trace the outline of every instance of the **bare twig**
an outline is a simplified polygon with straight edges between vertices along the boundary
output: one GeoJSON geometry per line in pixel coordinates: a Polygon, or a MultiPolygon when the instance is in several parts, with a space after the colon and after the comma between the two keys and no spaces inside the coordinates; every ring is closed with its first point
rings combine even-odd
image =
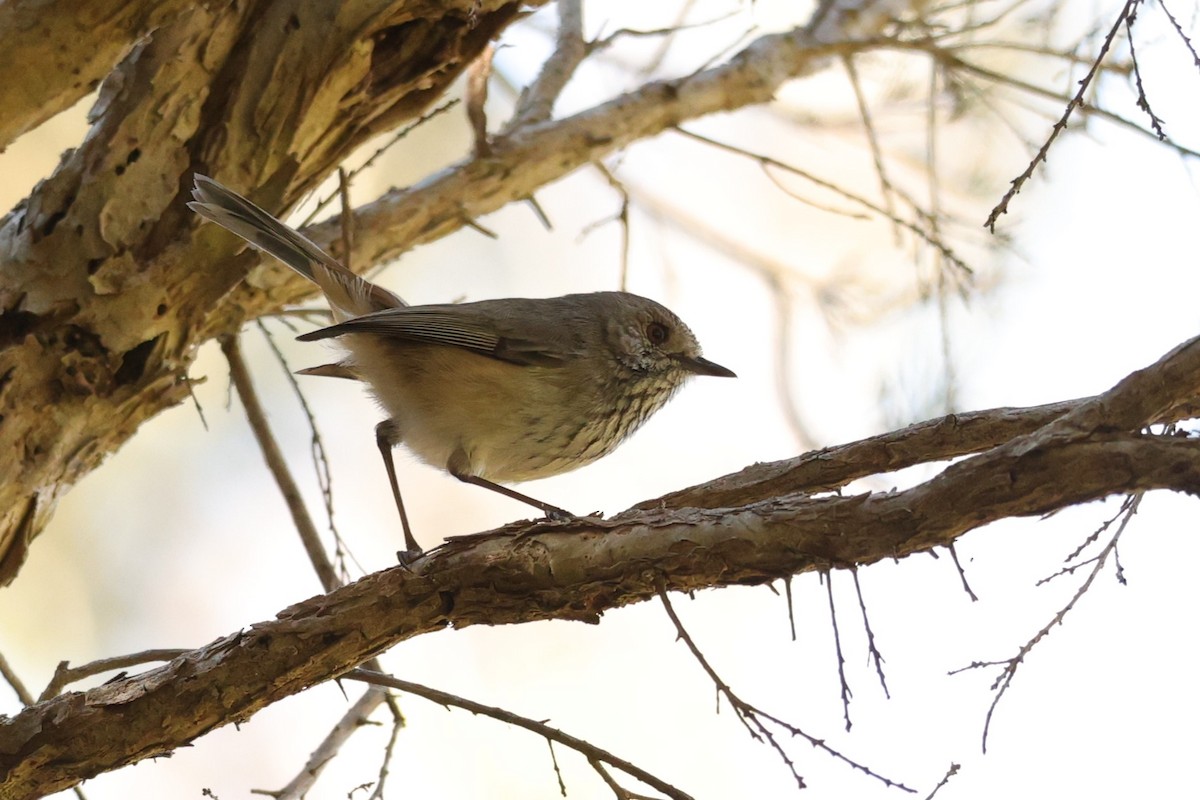
{"type": "Polygon", "coordinates": [[[963,567],[956,552],[955,544],[951,543],[948,547],[964,590],[973,602],[977,602],[978,598],[970,587],[963,567]]]}
{"type": "MultiPolygon", "coordinates": [[[[398,713],[398,709],[393,705],[393,723],[390,735],[379,768],[377,781],[371,794],[369,800],[383,800],[384,790],[389,773],[389,767],[400,731],[405,725],[404,717],[398,713]]],[[[370,687],[367,691],[383,691],[377,687],[370,687]]],[[[389,699],[391,698],[388,692],[382,692],[389,699]]]]}
{"type": "Polygon", "coordinates": [[[272,335],[260,318],[256,324],[273,355],[279,363],[306,420],[311,434],[310,449],[314,470],[322,496],[329,531],[334,541],[336,558],[335,565],[340,580],[344,582],[349,579],[348,561],[352,562],[361,572],[366,572],[349,549],[337,526],[334,513],[333,486],[333,477],[328,455],[313,411],[283,352],[272,335]]]}
{"type": "Polygon", "coordinates": [[[621,263],[618,286],[621,291],[626,291],[628,283],[630,238],[629,225],[630,194],[626,187],[606,165],[599,161],[593,164],[621,199],[621,204],[617,213],[613,216],[588,226],[583,232],[583,237],[606,222],[615,221],[619,223],[621,234],[621,263]]]}
{"type": "Polygon", "coordinates": [[[899,227],[894,221],[897,216],[895,209],[893,196],[894,188],[886,170],[882,150],[858,73],[853,56],[843,56],[842,62],[846,70],[855,98],[859,113],[879,182],[885,215],[892,219],[895,230],[895,243],[899,244],[900,236],[899,227]]]}
{"type": "Polygon", "coordinates": [[[105,672],[122,669],[150,662],[169,661],[189,652],[185,649],[151,649],[135,653],[101,659],[76,667],[70,667],[66,660],[59,663],[51,680],[38,698],[38,703],[59,695],[66,685],[105,672]]]}
{"type": "Polygon", "coordinates": [[[1164,121],[1153,112],[1146,93],[1139,64],[1136,53],[1133,32],[1133,24],[1136,19],[1137,10],[1136,5],[1125,19],[1125,24],[1137,95],[1136,106],[1144,111],[1148,117],[1152,129],[1161,141],[1167,141],[1167,136],[1164,126],[1164,121]]]}
{"type": "Polygon", "coordinates": [[[833,758],[889,786],[912,792],[916,791],[901,783],[890,780],[866,766],[852,760],[830,746],[823,740],[812,736],[795,726],[742,700],[720,677],[712,667],[683,625],[669,599],[664,579],[659,573],[656,577],[658,596],[676,629],[677,634],[712,681],[718,693],[726,698],[740,721],[753,739],[767,743],[777,754],[788,768],[800,789],[807,788],[804,780],[798,773],[794,764],[763,720],[769,721],[791,734],[805,739],[814,747],[823,751],[833,758]]]}
{"type": "Polygon", "coordinates": [[[0,653],[0,674],[12,688],[18,699],[25,706],[32,705],[35,701],[33,697],[19,677],[8,662],[3,653],[0,653]]]}
{"type": "MultiPolygon", "coordinates": [[[[457,97],[447,101],[424,114],[416,120],[398,131],[376,150],[358,167],[349,171],[347,177],[351,181],[360,174],[374,165],[377,160],[418,128],[435,118],[455,107],[460,101],[457,97]]],[[[304,220],[302,224],[307,226],[323,210],[327,207],[341,194],[338,190],[327,197],[318,200],[312,211],[304,220]]]]}
{"type": "Polygon", "coordinates": [[[792,575],[784,578],[785,593],[788,612],[788,616],[791,639],[794,643],[797,639],[795,620],[792,586],[792,575]]]}
{"type": "Polygon", "coordinates": [[[448,693],[371,670],[356,669],[342,675],[346,679],[362,681],[377,686],[383,686],[419,696],[441,705],[457,707],[478,715],[485,716],[528,730],[578,752],[586,757],[602,761],[661,792],[674,800],[692,800],[691,796],[631,763],[582,739],[577,738],[547,724],[523,717],[505,709],[485,705],[448,693]]]}
{"type": "Polygon", "coordinates": [[[1069,101],[1061,117],[1054,125],[1047,139],[1024,171],[1013,180],[1009,189],[989,214],[983,226],[993,233],[999,217],[1006,213],[1010,202],[1019,192],[1027,180],[1031,178],[1037,166],[1046,160],[1050,148],[1058,136],[1066,127],[1071,116],[1077,107],[1083,103],[1083,99],[1100,67],[1117,34],[1128,17],[1133,13],[1140,0],[1127,0],[1116,20],[1103,41],[1099,51],[1088,72],[1079,82],[1079,90],[1069,101]]]}
{"type": "MultiPolygon", "coordinates": [[[[771,168],[778,169],[801,178],[838,195],[882,217],[890,220],[913,233],[936,250],[950,263],[968,275],[974,272],[954,251],[933,233],[912,221],[888,213],[885,208],[832,182],[820,178],[807,171],[769,156],[716,140],[682,128],[676,127],[678,133],[716,148],[749,158],[759,163],[768,177],[772,177],[771,168]]],[[[776,182],[782,190],[791,194],[787,188],[776,182]]]]}
{"type": "Polygon", "coordinates": [[[1161,0],[1158,4],[1167,17],[1176,33],[1181,39],[1192,57],[1194,66],[1200,69],[1200,53],[1198,53],[1191,39],[1187,36],[1182,27],[1176,18],[1161,0]]]}
{"type": "Polygon", "coordinates": [[[884,659],[877,647],[874,633],[871,627],[861,587],[857,566],[852,566],[850,570],[853,580],[861,612],[868,645],[868,657],[875,667],[880,683],[886,697],[890,699],[890,693],[887,686],[883,666],[884,659]]]}
{"type": "Polygon", "coordinates": [[[340,223],[342,247],[342,264],[348,269],[353,269],[352,258],[354,238],[354,226],[353,207],[349,198],[350,180],[344,167],[339,166],[337,171],[338,177],[338,194],[341,204],[340,223]]]}
{"type": "Polygon", "coordinates": [[[486,106],[488,95],[489,78],[492,72],[494,48],[490,43],[468,69],[466,93],[467,99],[467,114],[473,134],[474,142],[474,151],[476,158],[486,158],[492,153],[487,121],[486,106]]]}
{"type": "Polygon", "coordinates": [[[954,670],[949,674],[956,674],[967,670],[992,666],[1004,666],[992,685],[995,695],[986,715],[982,738],[982,749],[985,754],[991,721],[999,703],[1011,685],[1018,668],[1034,647],[1048,635],[1054,627],[1062,624],[1065,617],[1089,589],[1106,562],[1109,555],[1116,551],[1117,544],[1127,525],[1137,510],[1143,494],[1139,492],[1129,498],[1123,506],[1124,512],[1118,529],[1097,556],[1093,560],[1093,569],[1068,602],[1058,610],[1048,622],[1009,659],[1001,661],[975,662],[965,667],[954,670]]]}
{"type": "Polygon", "coordinates": [[[292,477],[282,453],[267,424],[265,411],[260,403],[235,336],[222,339],[222,348],[230,367],[231,380],[242,402],[249,423],[269,468],[284,498],[305,550],[323,588],[328,592],[342,585],[325,551],[316,528],[304,505],[300,490],[292,477]]]}
{"type": "Polygon", "coordinates": [[[845,672],[845,660],[840,639],[840,631],[836,615],[836,609],[833,596],[831,572],[827,570],[821,573],[821,579],[827,590],[828,603],[832,630],[834,638],[835,650],[840,687],[840,694],[843,707],[845,730],[850,732],[852,725],[849,708],[852,692],[848,684],[845,672]]]}
{"type": "Polygon", "coordinates": [[[337,754],[344,743],[357,731],[369,722],[369,717],[388,695],[387,690],[377,687],[368,687],[361,697],[349,708],[310,756],[304,767],[286,786],[279,790],[250,789],[250,793],[265,795],[281,800],[301,800],[314,783],[324,768],[337,754]]]}
{"type": "Polygon", "coordinates": [[[540,123],[551,118],[554,104],[578,67],[588,55],[589,48],[583,37],[582,0],[560,0],[557,4],[559,15],[559,25],[553,52],[546,61],[534,82],[524,90],[518,102],[516,112],[506,128],[506,133],[525,126],[540,123]]]}
{"type": "MultiPolygon", "coordinates": [[[[553,769],[557,780],[561,797],[567,797],[567,789],[559,766],[554,748],[554,742],[550,739],[546,740],[551,757],[553,769]]],[[[598,763],[591,759],[588,760],[595,766],[598,763]]],[[[602,766],[599,771],[604,774],[602,766]]]]}
{"type": "MultiPolygon", "coordinates": [[[[235,337],[222,340],[222,348],[230,365],[231,379],[241,399],[249,422],[269,468],[287,504],[302,543],[325,591],[330,592],[343,585],[322,545],[318,534],[284,458],[272,434],[235,337]]],[[[341,745],[358,726],[352,721],[364,718],[381,702],[386,702],[393,714],[397,728],[404,723],[398,705],[384,692],[377,695],[365,694],[343,717],[312,756],[305,767],[281,793],[280,797],[302,797],[341,745]]],[[[380,772],[379,789],[387,773],[387,761],[394,746],[397,731],[394,727],[380,772]]],[[[372,659],[366,664],[373,669],[379,669],[378,659],[372,659]]]]}
{"type": "Polygon", "coordinates": [[[1065,566],[1056,572],[1038,580],[1034,586],[1040,586],[1050,582],[1061,576],[1073,574],[1084,566],[1095,563],[1097,556],[1079,562],[1075,562],[1085,549],[1095,542],[1114,524],[1119,520],[1124,520],[1132,507],[1135,499],[1140,500],[1140,495],[1131,495],[1126,497],[1114,515],[1103,523],[1095,530],[1064,559],[1065,566]]]}
{"type": "Polygon", "coordinates": [[[956,763],[951,763],[946,772],[939,782],[927,796],[924,800],[933,800],[938,791],[948,783],[950,779],[956,775],[960,769],[960,765],[956,763]]]}

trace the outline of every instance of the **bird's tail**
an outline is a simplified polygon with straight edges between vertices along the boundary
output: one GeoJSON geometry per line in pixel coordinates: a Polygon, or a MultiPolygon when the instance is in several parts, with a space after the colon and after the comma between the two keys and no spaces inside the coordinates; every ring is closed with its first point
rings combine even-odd
{"type": "Polygon", "coordinates": [[[196,173],[193,193],[194,201],[187,203],[192,210],[242,238],[256,248],[273,256],[320,287],[328,299],[338,321],[384,309],[405,306],[405,302],[394,294],[352,273],[310,240],[245,198],[208,177],[196,173]]]}

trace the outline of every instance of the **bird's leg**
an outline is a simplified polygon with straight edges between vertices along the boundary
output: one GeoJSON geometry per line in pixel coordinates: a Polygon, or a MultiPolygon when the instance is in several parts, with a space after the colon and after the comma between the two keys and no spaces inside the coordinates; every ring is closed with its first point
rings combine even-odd
{"type": "Polygon", "coordinates": [[[448,466],[448,471],[456,478],[461,481],[488,489],[536,508],[545,513],[548,519],[559,521],[567,521],[577,518],[569,512],[478,476],[469,474],[455,463],[459,459],[453,458],[448,466]]]}
{"type": "Polygon", "coordinates": [[[402,564],[410,563],[422,554],[423,550],[413,537],[399,489],[395,470],[392,450],[395,444],[397,432],[395,426],[391,420],[385,420],[376,426],[376,441],[382,456],[402,524],[406,550],[397,554],[402,564]]]}
{"type": "Polygon", "coordinates": [[[470,473],[470,460],[467,454],[460,448],[453,453],[446,467],[447,471],[454,477],[463,482],[485,488],[536,508],[545,513],[547,518],[558,521],[564,521],[576,519],[575,515],[558,507],[545,503],[529,496],[470,473]]]}

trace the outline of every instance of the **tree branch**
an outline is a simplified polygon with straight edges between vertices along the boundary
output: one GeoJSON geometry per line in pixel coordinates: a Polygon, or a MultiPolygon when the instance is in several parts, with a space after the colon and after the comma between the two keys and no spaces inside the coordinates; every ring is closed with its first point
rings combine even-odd
{"type": "Polygon", "coordinates": [[[484,534],[454,538],[409,567],[393,567],[286,609],[277,616],[181,656],[166,666],[80,693],[66,694],[35,705],[0,723],[0,790],[15,800],[66,787],[106,770],[168,752],[221,725],[244,720],[263,707],[344,672],[408,638],[450,626],[515,623],[555,618],[597,622],[605,611],[673,591],[762,583],[804,572],[867,564],[948,544],[965,532],[1009,516],[1034,516],[1115,494],[1158,489],[1200,494],[1200,440],[1132,432],[1196,395],[1200,376],[1200,339],[1194,339],[1035,432],[954,464],[929,481],[903,491],[812,498],[795,492],[735,507],[633,509],[612,520],[587,519],[517,524],[484,534]]]}

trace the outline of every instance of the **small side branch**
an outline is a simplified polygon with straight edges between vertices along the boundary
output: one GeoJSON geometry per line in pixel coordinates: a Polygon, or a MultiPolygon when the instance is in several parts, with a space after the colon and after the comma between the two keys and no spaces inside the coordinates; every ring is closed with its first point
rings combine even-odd
{"type": "Polygon", "coordinates": [[[1143,494],[1137,493],[1128,497],[1122,508],[1123,516],[1117,530],[1096,557],[1089,562],[1093,564],[1093,569],[1068,602],[1056,612],[1048,622],[1010,658],[1004,661],[976,662],[949,673],[956,674],[972,669],[993,666],[1003,666],[1002,670],[990,687],[995,695],[986,715],[982,738],[982,751],[986,753],[990,725],[999,703],[1010,687],[1017,671],[1027,655],[1050,633],[1053,628],[1062,624],[1066,616],[1090,588],[1111,554],[1115,553],[1118,542],[1141,502],[1143,494]]]}
{"type": "Polygon", "coordinates": [[[1007,213],[1010,202],[1032,176],[1038,165],[1046,161],[1050,148],[1058,136],[1066,127],[1076,108],[1083,104],[1085,95],[1089,89],[1117,35],[1127,20],[1135,11],[1141,0],[1127,0],[1113,25],[1104,40],[1096,57],[1087,73],[1079,82],[1079,89],[1069,101],[1061,117],[1054,125],[1048,137],[1024,171],[1013,180],[1009,189],[990,213],[983,226],[995,234],[995,226],[1000,216],[1007,213]]]}
{"type": "Polygon", "coordinates": [[[477,715],[489,717],[530,731],[578,752],[590,760],[594,759],[607,764],[654,788],[673,800],[694,800],[691,796],[671,784],[599,747],[546,724],[516,714],[505,709],[481,704],[452,694],[371,670],[355,669],[341,677],[413,694],[444,706],[460,708],[477,715]]]}
{"type": "Polygon", "coordinates": [[[823,740],[812,736],[797,727],[778,718],[742,700],[718,675],[684,627],[669,598],[665,581],[660,574],[657,578],[657,593],[681,640],[685,643],[702,668],[713,682],[719,696],[724,696],[730,704],[738,718],[754,740],[766,742],[779,756],[790,771],[801,790],[807,787],[804,779],[797,771],[795,765],[764,720],[773,723],[793,736],[805,739],[815,748],[823,751],[835,759],[878,780],[887,786],[911,792],[915,790],[883,776],[866,766],[852,760],[830,746],[823,740]]]}

